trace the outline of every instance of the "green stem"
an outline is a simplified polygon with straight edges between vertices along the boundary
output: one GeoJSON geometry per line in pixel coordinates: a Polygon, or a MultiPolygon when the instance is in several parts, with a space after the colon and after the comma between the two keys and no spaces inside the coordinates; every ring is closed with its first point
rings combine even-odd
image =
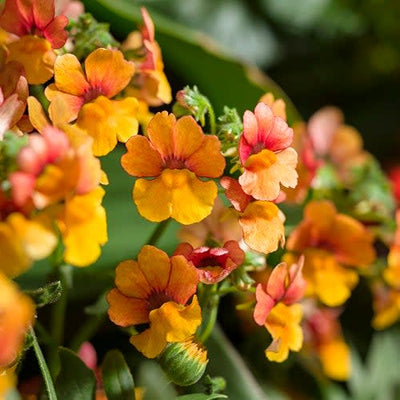
{"type": "Polygon", "coordinates": [[[96,314],[98,315],[93,315],[89,317],[76,334],[71,341],[70,345],[70,349],[77,352],[82,343],[91,339],[100,326],[104,322],[105,314],[100,315],[96,314]]]}
{"type": "Polygon", "coordinates": [[[216,133],[216,118],[214,110],[210,103],[208,103],[208,112],[210,128],[210,133],[213,135],[217,134],[216,133]]]}
{"type": "Polygon", "coordinates": [[[203,311],[203,322],[201,326],[197,335],[200,342],[203,343],[207,340],[212,331],[217,319],[219,302],[218,289],[217,284],[211,285],[213,286],[207,285],[204,286],[200,300],[201,307],[203,311]]]}
{"type": "Polygon", "coordinates": [[[32,340],[35,353],[45,384],[48,395],[49,400],[57,400],[57,397],[53,381],[48,367],[38,342],[34,329],[30,326],[30,333],[32,340]]]}
{"type": "Polygon", "coordinates": [[[171,218],[169,218],[165,220],[160,222],[156,227],[147,241],[146,244],[151,245],[155,245],[158,241],[164,232],[168,225],[171,220],[171,218]]]}
{"type": "Polygon", "coordinates": [[[68,265],[62,265],[56,268],[56,272],[61,283],[62,287],[62,292],[60,298],[52,307],[50,321],[50,333],[53,340],[53,344],[50,348],[48,359],[49,361],[49,366],[53,376],[54,377],[57,371],[59,362],[58,355],[58,347],[63,344],[64,336],[64,327],[67,304],[68,290],[70,284],[68,276],[72,267],[68,265]]]}

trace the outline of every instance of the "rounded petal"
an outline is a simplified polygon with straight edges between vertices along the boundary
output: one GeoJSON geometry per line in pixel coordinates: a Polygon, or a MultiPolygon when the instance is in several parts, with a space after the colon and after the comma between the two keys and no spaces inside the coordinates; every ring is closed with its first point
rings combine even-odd
{"type": "Polygon", "coordinates": [[[65,28],[68,24],[68,18],[63,15],[58,15],[47,25],[43,31],[44,36],[51,44],[53,49],[58,49],[64,46],[68,36],[67,32],[65,28]]]}
{"type": "Polygon", "coordinates": [[[93,152],[95,156],[102,156],[107,154],[114,149],[119,139],[125,141],[138,132],[138,122],[136,118],[136,113],[138,105],[137,100],[133,98],[129,98],[119,101],[113,101],[103,96],[99,96],[92,102],[84,105],[80,111],[77,122],[78,127],[85,130],[93,139],[93,152]]]}
{"type": "Polygon", "coordinates": [[[110,98],[113,97],[125,88],[131,80],[135,70],[133,63],[125,60],[123,54],[117,50],[99,48],[92,52],[85,60],[85,67],[86,75],[91,87],[101,91],[101,93],[110,98]]]}
{"type": "Polygon", "coordinates": [[[199,279],[196,269],[192,264],[188,262],[184,256],[177,255],[171,258],[171,271],[166,292],[167,295],[176,302],[180,304],[186,304],[189,298],[195,293],[199,279]]]}
{"type": "Polygon", "coordinates": [[[220,181],[221,186],[225,189],[225,194],[233,206],[237,211],[243,212],[246,208],[252,199],[252,197],[246,194],[243,190],[239,183],[236,179],[229,177],[223,176],[220,181]]]}
{"type": "Polygon", "coordinates": [[[174,148],[173,129],[176,122],[176,118],[173,114],[169,114],[165,111],[158,113],[152,118],[148,124],[147,129],[147,134],[152,144],[164,159],[170,157],[174,155],[174,148]]]}
{"type": "Polygon", "coordinates": [[[126,142],[127,153],[124,154],[121,159],[121,164],[127,173],[133,176],[142,177],[154,177],[160,175],[162,171],[162,160],[159,153],[152,147],[149,140],[143,136],[134,136],[126,142]]]}
{"type": "Polygon", "coordinates": [[[154,292],[162,292],[166,290],[171,272],[171,263],[167,254],[163,251],[153,246],[145,245],[140,251],[138,255],[138,261],[139,267],[144,275],[149,284],[153,289],[154,292]]]}
{"type": "Polygon", "coordinates": [[[139,266],[138,261],[130,260],[126,260],[119,263],[116,269],[115,284],[119,291],[125,296],[146,299],[148,298],[152,291],[152,287],[149,283],[139,266]]]}
{"type": "Polygon", "coordinates": [[[244,213],[240,217],[239,222],[243,230],[244,240],[248,246],[254,250],[267,254],[278,249],[279,244],[283,245],[284,241],[284,228],[283,221],[280,216],[278,207],[274,204],[270,202],[255,201],[248,205],[244,213]]]}
{"type": "Polygon", "coordinates": [[[20,63],[24,66],[26,77],[29,84],[42,84],[48,81],[53,75],[53,69],[56,57],[55,53],[52,49],[50,44],[47,40],[34,36],[24,36],[19,39],[8,44],[7,47],[9,51],[8,61],[16,61],[20,63]]]}
{"type": "Polygon", "coordinates": [[[86,91],[90,89],[90,86],[86,79],[84,74],[80,63],[76,56],[72,54],[67,54],[57,57],[54,67],[54,72],[55,84],[58,90],[75,96],[83,96],[86,91]]]}
{"type": "Polygon", "coordinates": [[[201,128],[197,123],[192,116],[184,116],[178,119],[173,128],[173,137],[174,157],[178,159],[182,159],[184,160],[191,156],[194,152],[204,145],[203,140],[205,136],[201,128]]]}
{"type": "Polygon", "coordinates": [[[219,139],[215,136],[205,136],[200,144],[200,148],[191,155],[185,162],[186,167],[196,174],[197,176],[202,177],[216,178],[222,175],[226,164],[225,159],[220,152],[220,144],[219,139]]]}
{"type": "Polygon", "coordinates": [[[108,314],[111,321],[120,326],[126,327],[149,322],[149,312],[147,302],[146,300],[124,296],[118,289],[112,289],[107,295],[107,301],[109,305],[108,314]]]}
{"type": "Polygon", "coordinates": [[[268,315],[276,303],[274,299],[264,291],[261,284],[258,284],[256,288],[256,299],[257,301],[254,310],[253,317],[255,321],[258,325],[263,326],[265,323],[268,315]]]}

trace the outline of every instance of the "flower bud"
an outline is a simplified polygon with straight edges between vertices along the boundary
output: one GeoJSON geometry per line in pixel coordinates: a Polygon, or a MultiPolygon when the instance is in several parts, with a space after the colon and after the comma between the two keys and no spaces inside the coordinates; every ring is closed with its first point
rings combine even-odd
{"type": "Polygon", "coordinates": [[[180,386],[188,386],[197,382],[203,375],[208,362],[207,355],[207,351],[200,343],[196,342],[192,337],[183,342],[169,343],[159,359],[159,363],[171,381],[180,386]]]}

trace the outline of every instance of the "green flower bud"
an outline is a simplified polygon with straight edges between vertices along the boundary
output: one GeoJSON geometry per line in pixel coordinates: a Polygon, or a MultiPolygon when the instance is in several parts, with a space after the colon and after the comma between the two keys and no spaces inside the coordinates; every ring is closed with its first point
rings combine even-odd
{"type": "Polygon", "coordinates": [[[201,344],[196,342],[194,338],[190,338],[183,342],[169,343],[159,358],[159,362],[162,368],[171,381],[180,386],[188,386],[197,382],[203,375],[208,362],[207,355],[207,351],[201,344]]]}

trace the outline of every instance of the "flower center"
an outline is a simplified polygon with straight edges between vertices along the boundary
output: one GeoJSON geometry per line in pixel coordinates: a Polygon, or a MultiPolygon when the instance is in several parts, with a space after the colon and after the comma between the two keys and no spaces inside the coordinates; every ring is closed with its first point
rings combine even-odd
{"type": "Polygon", "coordinates": [[[160,308],[163,304],[169,301],[171,301],[171,298],[164,293],[166,292],[152,292],[148,298],[148,305],[149,311],[160,308]]]}

